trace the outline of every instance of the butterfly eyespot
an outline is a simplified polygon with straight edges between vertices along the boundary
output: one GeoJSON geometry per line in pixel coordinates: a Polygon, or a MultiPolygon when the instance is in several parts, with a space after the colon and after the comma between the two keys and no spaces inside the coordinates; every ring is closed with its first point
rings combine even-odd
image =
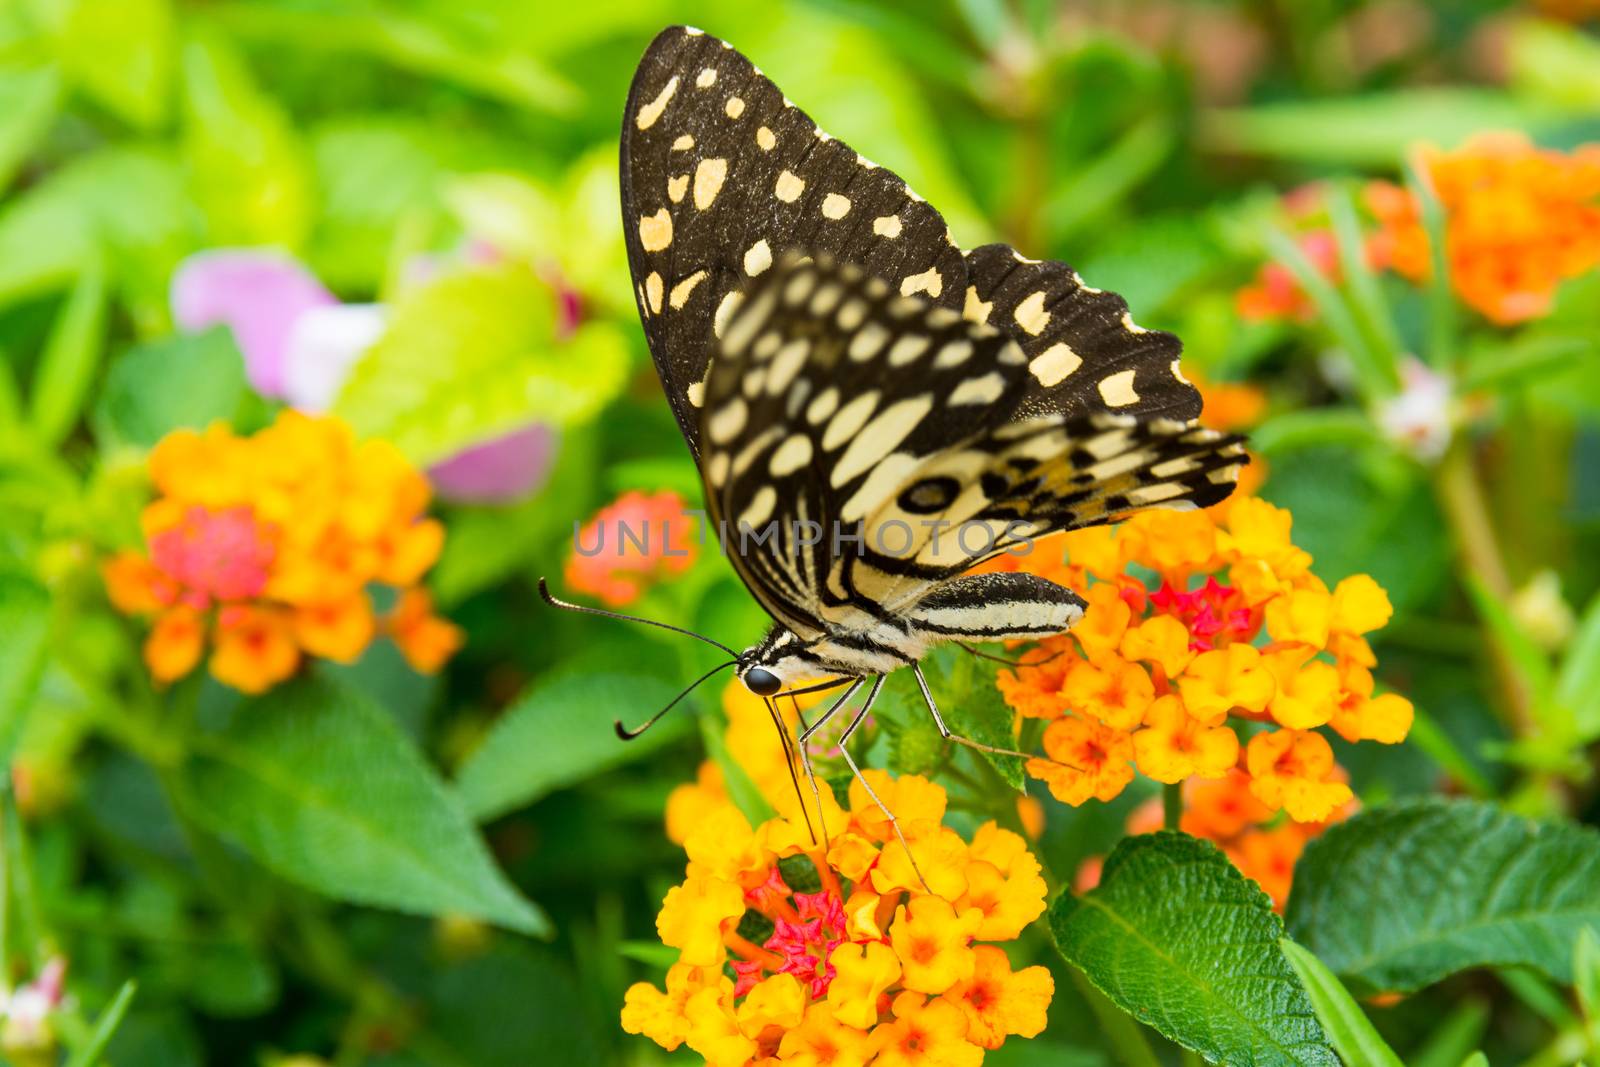
{"type": "Polygon", "coordinates": [[[760,667],[753,667],[743,675],[742,680],[746,687],[755,695],[766,697],[776,695],[782,686],[782,681],[775,673],[760,667]]]}
{"type": "Polygon", "coordinates": [[[935,477],[922,480],[901,493],[897,502],[901,509],[912,514],[931,514],[948,508],[960,491],[962,485],[953,477],[935,477]]]}

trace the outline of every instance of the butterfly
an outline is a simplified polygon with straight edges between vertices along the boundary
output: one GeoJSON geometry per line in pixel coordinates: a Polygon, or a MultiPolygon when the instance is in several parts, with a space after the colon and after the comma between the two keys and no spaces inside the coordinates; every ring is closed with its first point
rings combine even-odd
{"type": "Polygon", "coordinates": [[[657,36],[642,58],[627,99],[620,148],[621,201],[629,262],[641,321],[661,384],[702,477],[708,516],[723,534],[734,570],[775,623],[760,642],[739,652],[720,644],[745,687],[765,700],[790,748],[770,698],[840,686],[845,691],[794,740],[814,795],[818,789],[805,742],[865,687],[866,696],[841,732],[838,749],[860,778],[846,745],[893,671],[909,667],[942,737],[974,749],[1018,755],[959,736],[946,727],[918,661],[940,643],[1040,638],[1069,630],[1087,606],[1074,591],[1028,573],[968,573],[975,565],[1052,533],[1112,522],[1141,507],[1205,507],[1229,495],[1247,458],[1241,439],[1197,426],[1202,398],[1180,372],[1178,338],[1135,325],[1121,296],[1090,287],[1066,264],[1028,259],[1004,243],[962,250],[937,211],[897,177],[826,133],[730,44],[691,28],[672,26],[657,36]]]}

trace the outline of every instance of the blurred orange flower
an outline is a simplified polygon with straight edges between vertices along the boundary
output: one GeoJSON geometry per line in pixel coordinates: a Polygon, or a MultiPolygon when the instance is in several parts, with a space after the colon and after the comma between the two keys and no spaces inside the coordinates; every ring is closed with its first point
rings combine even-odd
{"type": "MultiPolygon", "coordinates": [[[[1600,267],[1600,144],[1585,144],[1568,153],[1538,148],[1521,132],[1501,131],[1476,135],[1451,152],[1427,145],[1417,152],[1418,171],[1433,191],[1444,213],[1451,283],[1462,300],[1498,325],[1511,325],[1547,314],[1561,282],[1600,267]]],[[[1414,281],[1425,281],[1432,273],[1431,254],[1419,204],[1409,190],[1385,181],[1368,186],[1366,200],[1379,225],[1371,245],[1402,275],[1414,281]]]]}
{"type": "Polygon", "coordinates": [[[167,684],[193,671],[211,644],[210,670],[215,678],[245,693],[260,693],[293,674],[306,654],[348,663],[359,657],[378,632],[368,586],[381,583],[399,588],[398,606],[384,624],[413,665],[424,671],[437,670],[461,642],[457,627],[433,615],[427,592],[416,585],[443,548],[444,527],[424,514],[430,496],[426,480],[392,446],[380,441],[357,442],[343,422],[284,411],[272,426],[245,438],[219,423],[202,432],[178,430],[161,440],[149,455],[148,470],[158,494],[141,515],[146,549],[124,551],[107,560],[102,569],[109,599],[123,613],[155,617],[143,653],[154,679],[167,684]]]}
{"type": "Polygon", "coordinates": [[[686,512],[686,503],[676,492],[664,491],[649,494],[636,490],[627,492],[600,510],[578,533],[565,566],[565,582],[570,589],[594,596],[614,607],[626,606],[661,579],[690,568],[698,554],[694,521],[686,512]]]}

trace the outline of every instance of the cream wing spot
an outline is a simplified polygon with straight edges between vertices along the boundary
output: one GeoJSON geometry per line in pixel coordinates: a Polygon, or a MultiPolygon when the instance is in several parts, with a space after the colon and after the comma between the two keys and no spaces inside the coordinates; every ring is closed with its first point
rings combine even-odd
{"type": "Polygon", "coordinates": [[[899,236],[903,227],[900,218],[896,215],[885,215],[875,218],[873,225],[873,232],[878,236],[892,239],[899,236]]]}
{"type": "Polygon", "coordinates": [[[838,220],[843,218],[850,212],[851,204],[849,198],[837,193],[829,193],[824,200],[821,208],[823,216],[831,220],[838,220]]]}
{"type": "Polygon", "coordinates": [[[673,151],[684,151],[692,148],[695,142],[694,137],[689,134],[682,134],[673,143],[671,147],[673,151]]]}
{"type": "Polygon", "coordinates": [[[889,340],[890,333],[881,323],[870,322],[852,337],[848,350],[848,355],[853,361],[862,362],[874,357],[889,340]]]}
{"type": "Polygon", "coordinates": [[[811,461],[813,448],[810,438],[802,434],[794,434],[787,438],[773,454],[769,463],[769,472],[774,476],[785,476],[801,468],[811,461]]]}
{"type": "Polygon", "coordinates": [[[669,198],[674,204],[682,201],[687,191],[689,182],[689,174],[684,174],[669,178],[667,189],[669,198]]]}
{"type": "Polygon", "coordinates": [[[1040,384],[1048,388],[1057,385],[1080,367],[1083,361],[1065,342],[1059,342],[1050,346],[1030,361],[1029,370],[1040,384]]]}
{"type": "Polygon", "coordinates": [[[727,162],[725,158],[702,159],[695,169],[693,192],[695,207],[700,210],[705,210],[711,206],[723,186],[727,172],[727,162]]]}
{"type": "Polygon", "coordinates": [[[1000,397],[1004,390],[1004,379],[1000,373],[992,371],[984,375],[964,380],[951,393],[945,403],[955,406],[992,403],[1000,397]]]}
{"type": "Polygon", "coordinates": [[[744,270],[748,276],[755,277],[769,268],[772,263],[772,254],[768,241],[764,239],[757,242],[748,249],[743,260],[744,270]]]}
{"type": "Polygon", "coordinates": [[[970,340],[958,339],[948,342],[940,348],[935,357],[933,365],[937,368],[947,368],[957,366],[966,361],[973,354],[974,346],[970,340]]]}
{"type": "Polygon", "coordinates": [[[1180,483],[1164,482],[1130,489],[1126,494],[1130,503],[1137,506],[1145,506],[1169,500],[1184,495],[1185,489],[1180,483]]]}
{"type": "Polygon", "coordinates": [[[664,287],[664,282],[659,272],[653,272],[646,278],[645,289],[648,306],[653,314],[659,314],[661,309],[664,287]]]}
{"type": "Polygon", "coordinates": [[[801,338],[790,341],[781,348],[773,359],[766,387],[768,393],[775,396],[785,390],[805,363],[811,349],[811,341],[801,338]]]}
{"type": "Polygon", "coordinates": [[[719,451],[710,458],[707,467],[708,475],[712,484],[719,487],[725,483],[728,475],[731,459],[728,453],[719,451]]]}
{"type": "Polygon", "coordinates": [[[1031,294],[1018,304],[1014,310],[1013,316],[1019,327],[1032,336],[1037,336],[1044,330],[1050,319],[1050,313],[1045,309],[1046,293],[1041,290],[1031,294]]]}
{"type": "Polygon", "coordinates": [[[1108,406],[1117,407],[1132,405],[1140,399],[1134,388],[1135,370],[1131,369],[1109,375],[1100,381],[1098,389],[1103,400],[1108,406]]]}
{"type": "Polygon", "coordinates": [[[931,343],[931,339],[925,335],[909,334],[898,338],[889,350],[888,361],[893,366],[902,366],[913,362],[927,350],[931,343]]]}
{"type": "Polygon", "coordinates": [[[762,151],[770,151],[776,144],[776,137],[772,130],[765,126],[760,126],[756,133],[756,142],[762,151]]]}
{"type": "Polygon", "coordinates": [[[718,410],[711,414],[707,421],[708,434],[715,443],[724,444],[732,440],[744,427],[748,414],[747,405],[742,398],[736,397],[726,403],[718,410]]]}
{"type": "Polygon", "coordinates": [[[878,391],[873,390],[856,397],[833,415],[824,432],[821,443],[824,451],[833,451],[855,435],[868,420],[876,408],[879,396],[878,391]]]}
{"type": "Polygon", "coordinates": [[[645,251],[650,252],[660,251],[670,246],[673,236],[673,224],[670,212],[664,207],[653,215],[639,217],[638,232],[641,244],[645,251]]]}
{"type": "Polygon", "coordinates": [[[654,100],[640,108],[636,118],[636,127],[642,131],[650,128],[661,116],[678,88],[679,79],[675,74],[654,100]]]}
{"type": "Polygon", "coordinates": [[[1193,384],[1184,375],[1181,369],[1180,360],[1174,359],[1171,364],[1171,372],[1174,378],[1181,383],[1188,385],[1193,384]]]}
{"type": "Polygon", "coordinates": [[[901,284],[899,293],[903,296],[909,296],[921,292],[927,292],[932,298],[937,298],[942,294],[943,286],[943,280],[942,276],[936,267],[931,267],[924,272],[906,277],[901,284]]]}
{"type": "Polygon", "coordinates": [[[736,289],[725,294],[719,303],[714,315],[713,324],[713,334],[720,339],[728,321],[743,299],[743,294],[736,289]]]}
{"type": "Polygon", "coordinates": [[[702,380],[689,384],[685,392],[686,397],[691,405],[696,408],[702,407],[704,402],[705,383],[702,380]]]}
{"type": "Polygon", "coordinates": [[[1130,312],[1124,312],[1121,320],[1124,327],[1130,332],[1136,334],[1142,334],[1150,332],[1145,328],[1138,325],[1133,319],[1130,312]]]}
{"type": "Polygon", "coordinates": [[[840,309],[836,319],[839,327],[846,331],[854,331],[864,322],[868,309],[867,304],[859,299],[853,299],[846,302],[840,309]]]}
{"type": "Polygon", "coordinates": [[[838,388],[830,387],[811,401],[806,410],[806,418],[809,424],[818,425],[832,415],[837,408],[839,397],[838,388]]]}
{"type": "Polygon", "coordinates": [[[696,87],[701,89],[708,88],[715,84],[718,75],[716,69],[711,67],[706,67],[701,70],[696,80],[696,87]]]}
{"type": "Polygon", "coordinates": [[[766,522],[772,513],[776,502],[776,492],[772,486],[764,484],[752,498],[749,504],[738,517],[736,525],[740,527],[755,528],[766,522]]]}
{"type": "Polygon", "coordinates": [[[681,310],[696,287],[708,276],[708,271],[700,270],[679,281],[670,292],[668,300],[670,307],[675,310],[681,310]]]}
{"type": "Polygon", "coordinates": [[[976,286],[968,286],[965,302],[962,314],[966,320],[980,324],[987,324],[993,307],[993,301],[986,302],[980,299],[976,286]]]}
{"type": "Polygon", "coordinates": [[[743,114],[746,105],[742,98],[735,96],[731,96],[725,104],[724,111],[728,118],[736,120],[743,114]]]}
{"type": "Polygon", "coordinates": [[[790,170],[784,169],[776,180],[774,194],[778,200],[787,203],[791,203],[798,199],[804,190],[806,182],[790,170]]]}
{"type": "Polygon", "coordinates": [[[932,409],[934,401],[930,393],[896,402],[877,414],[861,428],[834,466],[829,477],[831,486],[838,488],[872,467],[896,448],[932,409]]]}

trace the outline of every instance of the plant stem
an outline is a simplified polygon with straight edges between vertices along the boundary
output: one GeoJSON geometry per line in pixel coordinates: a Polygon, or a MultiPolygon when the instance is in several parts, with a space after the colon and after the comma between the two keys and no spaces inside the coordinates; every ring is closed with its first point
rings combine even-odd
{"type": "MultiPolygon", "coordinates": [[[[1436,468],[1434,476],[1436,490],[1444,513],[1452,528],[1461,563],[1468,572],[1476,576],[1495,597],[1508,601],[1514,592],[1492,523],[1482,486],[1474,466],[1469,443],[1458,436],[1436,468]]],[[[1490,648],[1505,700],[1507,722],[1516,737],[1527,737],[1537,732],[1532,685],[1521,673],[1503,645],[1491,635],[1490,648]]]]}
{"type": "Polygon", "coordinates": [[[1175,831],[1180,829],[1183,805],[1182,798],[1182,787],[1181,782],[1164,785],[1163,790],[1163,800],[1164,828],[1175,831]]]}

